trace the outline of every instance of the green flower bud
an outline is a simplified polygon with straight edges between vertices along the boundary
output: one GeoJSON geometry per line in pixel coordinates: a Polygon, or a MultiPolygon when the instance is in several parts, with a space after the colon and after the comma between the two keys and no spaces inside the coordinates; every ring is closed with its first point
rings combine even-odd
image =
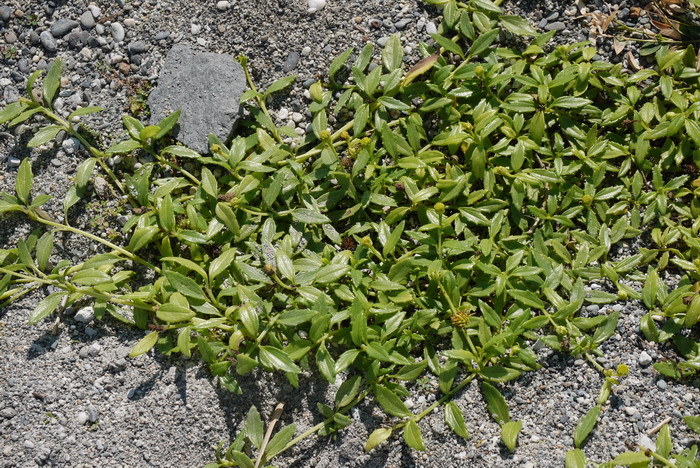
{"type": "Polygon", "coordinates": [[[582,203],[587,206],[588,206],[592,203],[593,199],[592,195],[586,194],[581,198],[582,203]]]}
{"type": "Polygon", "coordinates": [[[481,65],[477,65],[474,70],[476,75],[480,77],[482,77],[484,74],[484,67],[481,65]]]}
{"type": "Polygon", "coordinates": [[[324,130],[320,132],[319,136],[322,141],[329,141],[331,138],[331,134],[328,130],[324,130]]]}
{"type": "Polygon", "coordinates": [[[439,202],[434,205],[434,207],[435,211],[439,214],[443,214],[445,211],[445,207],[444,203],[440,202],[439,202]]]}

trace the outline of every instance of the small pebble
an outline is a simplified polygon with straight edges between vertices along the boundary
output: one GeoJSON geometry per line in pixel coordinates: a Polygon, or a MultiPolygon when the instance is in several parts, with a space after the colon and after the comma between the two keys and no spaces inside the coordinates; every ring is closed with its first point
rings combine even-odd
{"type": "Polygon", "coordinates": [[[322,9],[326,6],[326,0],[308,0],[308,12],[310,13],[314,13],[322,9]]]}
{"type": "Polygon", "coordinates": [[[196,24],[192,24],[190,30],[191,34],[193,35],[197,35],[201,30],[201,26],[196,24]]]}
{"type": "Polygon", "coordinates": [[[427,23],[425,28],[427,34],[437,34],[437,28],[435,23],[431,21],[427,23]]]}
{"type": "Polygon", "coordinates": [[[87,10],[82,14],[80,18],[80,22],[83,27],[87,29],[92,29],[95,25],[95,20],[93,15],[91,11],[87,10]]]}
{"type": "Polygon", "coordinates": [[[132,18],[128,18],[124,20],[124,25],[127,27],[134,27],[136,24],[136,20],[132,18]]]}
{"type": "Polygon", "coordinates": [[[658,389],[663,391],[664,390],[667,388],[667,383],[662,379],[661,379],[656,382],[656,385],[658,389]]]}
{"type": "Polygon", "coordinates": [[[65,18],[60,19],[50,27],[50,31],[53,37],[58,38],[62,37],[69,33],[73,29],[80,24],[76,21],[65,18]]]}
{"type": "Polygon", "coordinates": [[[89,406],[87,410],[87,415],[90,422],[95,422],[98,418],[99,414],[97,409],[93,406],[89,406]]]}
{"type": "Polygon", "coordinates": [[[627,416],[633,416],[638,413],[638,412],[637,408],[628,406],[623,409],[623,410],[627,416]]]}
{"type": "Polygon", "coordinates": [[[559,31],[566,29],[566,24],[560,21],[555,21],[557,22],[550,23],[545,26],[545,30],[550,31],[552,30],[559,31]]]}
{"type": "Polygon", "coordinates": [[[301,56],[306,56],[310,55],[311,51],[311,49],[309,46],[305,46],[302,50],[301,52],[301,56]]]}
{"type": "Polygon", "coordinates": [[[101,9],[96,5],[89,5],[88,8],[92,14],[95,19],[97,19],[100,17],[101,13],[101,9]]]}
{"type": "Polygon", "coordinates": [[[77,415],[76,420],[79,425],[82,425],[86,423],[89,419],[88,413],[86,412],[79,412],[77,415]]]}
{"type": "Polygon", "coordinates": [[[3,6],[1,7],[0,8],[0,18],[3,22],[7,22],[10,18],[12,13],[12,8],[9,6],[3,6]]]}
{"type": "Polygon", "coordinates": [[[35,445],[32,441],[28,440],[25,440],[23,444],[24,447],[29,449],[33,449],[35,446],[35,445]]]}
{"type": "Polygon", "coordinates": [[[225,11],[229,9],[231,5],[230,6],[230,2],[225,0],[220,0],[222,1],[217,2],[216,7],[219,11],[225,11]]]}
{"type": "Polygon", "coordinates": [[[124,40],[125,36],[125,32],[124,28],[120,23],[116,22],[111,24],[111,31],[113,39],[117,42],[120,42],[124,40]]]}
{"type": "Polygon", "coordinates": [[[43,47],[49,52],[55,52],[57,49],[57,43],[55,39],[52,35],[50,31],[44,31],[40,34],[39,38],[43,47]]]}
{"type": "Polygon", "coordinates": [[[652,359],[650,355],[645,351],[643,351],[639,354],[638,361],[641,366],[647,366],[652,363],[652,359]]]}

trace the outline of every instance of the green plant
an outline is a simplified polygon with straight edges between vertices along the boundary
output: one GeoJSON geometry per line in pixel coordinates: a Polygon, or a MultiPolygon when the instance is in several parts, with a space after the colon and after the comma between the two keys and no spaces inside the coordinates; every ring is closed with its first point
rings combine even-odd
{"type": "MultiPolygon", "coordinates": [[[[59,288],[39,304],[29,319],[33,324],[77,300],[93,299],[100,311],[150,332],[131,350],[134,357],[157,347],[163,353],[198,354],[224,387],[239,393],[238,380],[256,368],[281,372],[296,386],[302,369],[314,369],[329,382],[348,371],[332,405],[319,405],[324,421],[293,439],[294,426],[285,428],[271,449],[258,443],[261,426],[254,414],[228,450],[218,450],[215,466],[251,466],[253,451],[246,452],[246,437],[264,462],[313,433],[331,434],[349,424],[348,411],[371,397],[396,423],[373,431],[364,447],[369,451],[397,432],[413,449],[425,449],[418,422],[437,407],[444,406],[445,421],[459,437],[469,438],[466,420],[452,399],[475,378],[507,448],[514,451],[522,423],[513,419],[498,386],[540,366],[530,344],[537,339],[556,350],[586,357],[593,365],[604,341],[615,333],[618,312],[589,317],[581,313],[583,305],[641,298],[651,311],[641,326],[648,339],[672,341],[682,355],[672,365],[676,379],[696,376],[700,361],[692,334],[698,323],[700,200],[700,103],[694,50],[658,49],[658,69],[625,74],[620,66],[591,60],[597,51],[586,42],[544,51],[554,32],[538,35],[524,19],[504,14],[496,2],[430,0],[443,7],[444,20],[432,46],[420,46],[425,58],[405,73],[400,38],[393,35],[381,52],[381,64],[369,71],[374,46],[364,46],[351,64],[352,48],[339,56],[329,67],[328,82],[311,85],[312,132],[296,145],[292,128],[276,126],[265,106],[266,97],[291,85],[291,76],[259,92],[246,72],[251,89],[242,96],[252,115],[229,145],[210,134],[211,154],[204,156],[184,146],[168,144],[166,137],[177,121],[178,111],[152,126],[124,115],[127,138],[103,151],[72,125],[73,118],[99,109],[79,109],[65,121],[51,110],[60,79],[60,61],[56,61],[44,80],[41,102],[32,93],[37,73],[28,80],[28,97],[0,111],[0,124],[18,125],[39,113],[52,122],[30,140],[29,147],[47,144],[61,129],[74,136],[90,151],[64,204],[63,224],[41,214],[48,195],[33,196],[30,160],[21,162],[13,194],[1,194],[0,212],[21,213],[46,228],[0,253],[0,299],[9,302],[45,284],[59,288]],[[68,224],[70,208],[84,196],[90,176],[98,165],[129,200],[135,211],[123,228],[128,245],[118,245],[68,224]],[[69,231],[100,243],[105,251],[76,265],[49,262],[54,231],[69,231]],[[426,410],[413,414],[402,400],[410,394],[405,382],[423,379],[430,373],[438,379],[440,394],[426,410]],[[145,152],[155,161],[119,178],[105,162],[109,155],[145,152]],[[650,245],[620,259],[615,250],[620,241],[637,237],[650,231],[650,245]],[[493,46],[500,33],[534,37],[523,50],[493,46]],[[677,288],[669,293],[657,275],[667,269],[682,275],[677,288]],[[150,270],[147,283],[135,283],[136,268],[150,270]],[[646,281],[641,293],[624,283],[624,278],[646,281]],[[121,306],[133,307],[133,321],[118,312],[121,306]],[[337,115],[336,128],[329,128],[329,113],[337,115]],[[352,80],[338,79],[345,66],[352,80]],[[594,280],[607,290],[585,287],[594,280]]],[[[601,408],[621,373],[605,375],[601,408]]]]}
{"type": "Polygon", "coordinates": [[[18,49],[14,46],[5,45],[3,46],[2,47],[2,57],[6,60],[10,60],[16,58],[19,53],[18,49]]]}

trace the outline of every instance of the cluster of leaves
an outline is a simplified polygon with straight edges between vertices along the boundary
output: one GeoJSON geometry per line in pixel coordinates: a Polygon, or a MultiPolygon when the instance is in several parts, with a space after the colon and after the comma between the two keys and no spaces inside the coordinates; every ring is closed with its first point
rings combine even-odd
{"type": "MultiPolygon", "coordinates": [[[[64,201],[64,221],[59,223],[41,209],[48,195],[31,196],[32,176],[29,159],[20,165],[14,194],[1,194],[0,212],[20,212],[49,229],[0,252],[0,300],[11,301],[46,284],[59,288],[40,303],[29,319],[34,323],[78,301],[93,299],[98,311],[150,331],[132,350],[133,357],[157,347],[162,353],[198,354],[224,387],[239,393],[238,379],[257,368],[283,372],[294,386],[304,370],[315,369],[329,383],[344,378],[332,405],[319,405],[325,420],[309,432],[333,433],[351,423],[346,413],[370,395],[396,421],[371,433],[365,448],[369,451],[398,431],[413,449],[425,449],[418,421],[442,404],[446,422],[460,437],[469,438],[465,419],[452,397],[477,378],[489,413],[502,428],[503,444],[514,450],[522,423],[512,420],[498,385],[539,367],[531,343],[538,340],[553,349],[587,357],[596,367],[601,344],[615,332],[620,313],[607,311],[592,317],[581,315],[583,305],[641,298],[649,309],[640,326],[648,340],[673,343],[683,358],[655,364],[658,371],[675,378],[695,376],[700,368],[698,341],[690,338],[700,319],[700,217],[700,89],[693,50],[658,49],[658,69],[627,74],[617,65],[591,60],[597,51],[586,42],[544,50],[554,32],[538,35],[524,19],[507,15],[489,0],[429,0],[444,7],[444,19],[432,46],[420,45],[425,58],[405,73],[400,38],[392,35],[373,68],[373,44],[368,44],[350,63],[352,48],[331,63],[328,83],[311,86],[312,131],[297,145],[289,141],[295,132],[275,125],[264,105],[267,96],[288,86],[293,78],[282,79],[261,93],[252,86],[242,99],[256,99],[243,133],[228,144],[210,134],[210,156],[168,141],[179,111],[153,126],[124,115],[127,138],[104,151],[91,144],[73,125],[75,119],[99,108],[84,108],[62,120],[50,107],[59,87],[61,66],[57,59],[44,81],[42,93],[34,93],[35,74],[28,81],[27,98],[0,111],[0,124],[16,125],[38,115],[51,121],[30,140],[29,147],[46,144],[62,130],[78,138],[92,155],[79,167],[75,184],[64,201]],[[68,224],[69,210],[85,196],[94,166],[99,165],[132,205],[133,214],[123,228],[129,244],[121,247],[68,224]],[[54,230],[80,234],[105,246],[105,251],[77,265],[51,259],[54,230]],[[430,373],[437,377],[442,397],[417,415],[406,406],[407,384],[430,373]],[[147,154],[154,161],[120,178],[105,163],[110,154],[147,154]],[[621,259],[616,252],[620,243],[651,232],[647,247],[621,259]],[[507,34],[535,37],[522,50],[494,47],[497,37],[507,34]],[[665,269],[681,275],[680,283],[670,293],[661,278],[665,269]],[[136,283],[136,268],[150,269],[152,281],[136,283]],[[630,287],[623,279],[644,280],[642,293],[630,287]],[[329,128],[329,114],[335,114],[338,128],[329,128]]],[[[218,466],[251,466],[246,437],[266,460],[292,446],[293,427],[264,452],[256,420],[247,424],[230,449],[218,454],[218,466]]],[[[608,396],[581,422],[576,446],[586,438],[608,396]]],[[[616,376],[606,371],[607,395],[616,376]]]]}

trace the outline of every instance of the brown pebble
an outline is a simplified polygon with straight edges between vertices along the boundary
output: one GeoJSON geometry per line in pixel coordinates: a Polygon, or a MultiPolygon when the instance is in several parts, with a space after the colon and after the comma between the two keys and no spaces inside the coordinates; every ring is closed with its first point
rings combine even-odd
{"type": "Polygon", "coordinates": [[[221,24],[217,26],[217,30],[221,33],[224,33],[226,31],[226,27],[223,25],[221,24]]]}
{"type": "Polygon", "coordinates": [[[125,62],[120,62],[117,67],[122,74],[126,76],[127,75],[131,72],[131,68],[129,64],[125,62]]]}
{"type": "Polygon", "coordinates": [[[23,18],[25,16],[23,11],[19,9],[17,9],[14,13],[15,17],[18,18],[23,18]]]}

